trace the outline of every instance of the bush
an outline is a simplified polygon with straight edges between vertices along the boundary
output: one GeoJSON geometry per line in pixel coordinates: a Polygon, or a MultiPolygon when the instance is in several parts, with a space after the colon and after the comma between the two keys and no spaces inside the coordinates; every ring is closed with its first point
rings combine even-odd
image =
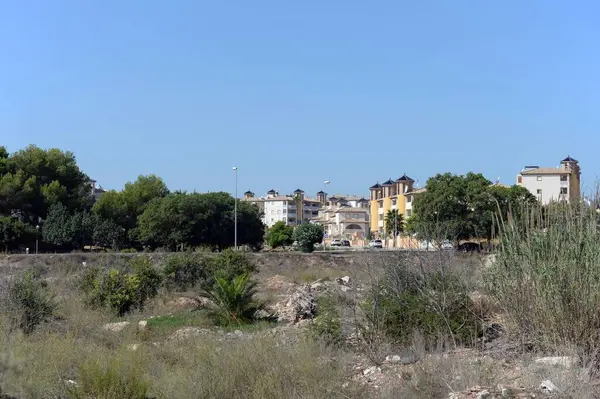
{"type": "Polygon", "coordinates": [[[95,307],[108,307],[115,310],[120,317],[135,308],[142,309],[147,299],[156,296],[162,280],[161,275],[153,268],[149,259],[144,257],[139,257],[131,260],[129,264],[130,272],[113,268],[103,271],[97,268],[88,269],[84,274],[80,286],[81,290],[85,293],[88,304],[95,307]]]}
{"type": "Polygon", "coordinates": [[[195,287],[199,283],[203,281],[206,276],[206,257],[196,253],[182,253],[172,255],[168,257],[165,265],[163,271],[165,279],[165,283],[168,289],[176,289],[182,291],[195,287]]]}
{"type": "Polygon", "coordinates": [[[341,319],[334,298],[330,295],[317,297],[317,314],[312,323],[310,329],[313,337],[324,340],[327,344],[339,344],[342,342],[341,319]]]}
{"type": "Polygon", "coordinates": [[[102,364],[97,361],[90,360],[81,365],[78,370],[77,385],[70,385],[66,387],[67,395],[68,399],[84,399],[88,398],[105,399],[144,399],[148,397],[149,383],[139,375],[139,370],[126,364],[119,360],[112,359],[102,364]]]}
{"type": "Polygon", "coordinates": [[[292,226],[287,226],[284,221],[279,221],[267,230],[266,239],[268,245],[273,249],[278,247],[291,245],[293,242],[293,234],[294,230],[292,226]]]}
{"type": "Polygon", "coordinates": [[[323,240],[324,234],[323,226],[320,225],[307,223],[308,224],[302,224],[298,226],[294,229],[293,238],[297,243],[301,251],[306,252],[313,252],[315,244],[320,242],[323,240]]]}
{"type": "Polygon", "coordinates": [[[256,312],[261,307],[255,302],[254,297],[256,293],[256,282],[252,281],[249,274],[242,274],[229,279],[222,277],[216,277],[213,286],[207,290],[201,290],[200,295],[209,299],[213,302],[214,306],[211,313],[216,324],[223,326],[244,324],[252,321],[256,312]]]}
{"type": "Polygon", "coordinates": [[[597,350],[598,341],[600,337],[600,235],[595,204],[591,207],[582,203],[569,204],[556,204],[540,209],[529,209],[524,218],[508,220],[500,226],[500,243],[495,261],[486,272],[486,284],[490,293],[507,314],[508,320],[514,332],[524,341],[535,345],[540,349],[550,350],[568,345],[578,347],[586,352],[597,350]]]}
{"type": "Polygon", "coordinates": [[[230,281],[235,277],[247,274],[250,275],[257,271],[255,264],[248,259],[247,256],[242,253],[228,249],[211,258],[208,267],[208,274],[215,277],[220,277],[230,281]]]}
{"type": "Polygon", "coordinates": [[[373,299],[364,304],[367,309],[373,323],[381,323],[382,330],[391,338],[401,344],[409,344],[415,331],[419,331],[429,344],[438,344],[440,340],[449,339],[455,344],[469,345],[482,334],[482,325],[475,313],[473,304],[467,293],[465,285],[455,276],[439,271],[424,273],[409,270],[399,265],[388,269],[382,283],[372,295],[373,299]]]}
{"type": "Polygon", "coordinates": [[[39,279],[34,273],[28,272],[25,275],[9,284],[7,295],[5,299],[9,318],[14,325],[19,328],[26,334],[32,333],[39,324],[48,320],[53,314],[56,308],[56,304],[52,295],[45,281],[39,279]]]}

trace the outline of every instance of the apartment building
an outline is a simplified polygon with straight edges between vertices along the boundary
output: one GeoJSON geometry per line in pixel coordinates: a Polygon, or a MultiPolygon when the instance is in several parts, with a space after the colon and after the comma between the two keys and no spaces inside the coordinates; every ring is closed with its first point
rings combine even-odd
{"type": "Polygon", "coordinates": [[[319,212],[318,217],[311,219],[311,222],[323,225],[326,237],[330,238],[349,239],[363,239],[368,235],[369,229],[369,221],[370,217],[368,208],[364,207],[353,207],[346,205],[344,206],[330,205],[322,208],[319,212]]]}
{"type": "MultiPolygon", "coordinates": [[[[384,231],[384,224],[385,214],[390,210],[396,210],[406,216],[407,204],[407,194],[413,191],[414,180],[405,174],[396,180],[389,179],[381,184],[377,183],[370,187],[370,228],[371,232],[377,232],[381,235],[384,231]]],[[[413,196],[409,196],[411,202],[413,196]]],[[[412,203],[410,207],[412,213],[412,203]]]]}
{"type": "Polygon", "coordinates": [[[322,199],[305,197],[303,189],[296,189],[292,195],[281,195],[275,190],[269,190],[264,197],[256,197],[254,193],[250,191],[245,192],[242,200],[256,204],[263,214],[262,219],[263,223],[269,228],[279,221],[283,221],[288,225],[297,225],[303,223],[308,223],[310,219],[317,217],[319,209],[322,204],[322,199]]]}
{"type": "Polygon", "coordinates": [[[580,197],[580,178],[581,172],[578,161],[569,156],[563,159],[558,167],[550,167],[526,166],[517,177],[517,184],[526,188],[544,205],[554,201],[572,201],[580,197]]]}

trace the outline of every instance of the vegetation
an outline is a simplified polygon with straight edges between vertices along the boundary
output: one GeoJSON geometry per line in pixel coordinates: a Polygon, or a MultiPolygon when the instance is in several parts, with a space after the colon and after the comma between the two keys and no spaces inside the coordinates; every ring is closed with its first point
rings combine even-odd
{"type": "Polygon", "coordinates": [[[337,308],[337,304],[332,295],[325,295],[317,298],[317,315],[311,324],[311,332],[313,336],[329,344],[340,345],[343,341],[340,313],[337,308]]]}
{"type": "Polygon", "coordinates": [[[86,297],[86,302],[91,306],[97,308],[110,308],[120,316],[134,309],[143,309],[144,303],[157,294],[161,283],[161,275],[152,266],[149,259],[144,257],[136,257],[130,263],[129,267],[130,271],[121,270],[116,268],[111,268],[104,270],[97,268],[91,268],[86,271],[81,282],[80,287],[86,297]]]}
{"type": "Polygon", "coordinates": [[[399,234],[403,233],[405,228],[404,224],[404,215],[396,210],[390,210],[385,214],[384,222],[386,234],[393,236],[397,236],[399,234]]]}
{"type": "Polygon", "coordinates": [[[175,290],[184,291],[195,286],[206,279],[207,265],[209,261],[204,255],[196,253],[178,253],[172,255],[167,258],[163,271],[167,288],[171,290],[175,290]]]}
{"type": "Polygon", "coordinates": [[[28,272],[10,283],[8,287],[7,294],[4,299],[4,303],[13,326],[17,327],[27,334],[32,333],[38,325],[52,317],[56,309],[56,304],[53,296],[46,282],[42,280],[34,273],[28,272]]]}
{"type": "Polygon", "coordinates": [[[253,320],[255,313],[260,308],[256,303],[254,299],[257,292],[256,288],[257,284],[251,280],[249,274],[242,274],[229,279],[217,276],[212,286],[207,289],[201,290],[200,295],[211,300],[214,305],[210,310],[216,324],[222,326],[245,324],[253,320]]]}
{"type": "Polygon", "coordinates": [[[528,190],[521,186],[506,187],[498,185],[494,185],[481,174],[469,173],[463,176],[448,173],[437,175],[427,180],[426,191],[416,196],[413,208],[413,214],[408,225],[410,231],[429,241],[440,241],[447,239],[455,242],[471,238],[492,238],[495,214],[506,218],[509,210],[517,211],[525,204],[532,204],[536,202],[535,198],[528,190]]]}
{"type": "Polygon", "coordinates": [[[512,325],[523,340],[543,349],[572,345],[589,354],[597,349],[600,327],[600,232],[598,228],[598,216],[595,205],[589,206],[584,203],[556,204],[543,209],[537,207],[528,209],[521,218],[512,217],[501,224],[500,244],[496,258],[486,277],[487,288],[507,314],[512,325]]]}
{"type": "Polygon", "coordinates": [[[279,247],[288,246],[293,243],[293,233],[294,229],[292,226],[288,226],[284,221],[278,221],[270,228],[268,230],[266,234],[266,241],[269,246],[274,249],[279,247]]]}
{"type": "Polygon", "coordinates": [[[320,243],[323,239],[324,233],[323,226],[320,225],[307,223],[308,224],[302,224],[298,226],[294,229],[293,238],[296,242],[301,251],[306,252],[313,252],[315,244],[320,243]]]}

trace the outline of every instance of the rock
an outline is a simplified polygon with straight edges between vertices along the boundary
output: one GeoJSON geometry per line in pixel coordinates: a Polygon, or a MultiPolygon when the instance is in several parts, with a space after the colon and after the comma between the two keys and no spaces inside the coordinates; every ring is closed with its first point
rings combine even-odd
{"type": "Polygon", "coordinates": [[[311,291],[317,291],[317,292],[326,290],[327,286],[323,283],[321,281],[318,281],[314,282],[310,285],[311,291]]]}
{"type": "Polygon", "coordinates": [[[210,333],[210,330],[196,327],[184,327],[174,332],[169,338],[169,340],[183,340],[202,335],[210,333]]]}
{"type": "Polygon", "coordinates": [[[145,331],[147,329],[147,325],[148,321],[146,320],[140,320],[138,323],[138,330],[143,331],[145,331]]]}
{"type": "Polygon", "coordinates": [[[118,322],[105,324],[102,328],[107,331],[115,332],[119,332],[121,331],[131,324],[131,323],[127,321],[122,321],[124,322],[118,322]]]}
{"type": "Polygon", "coordinates": [[[539,389],[544,392],[547,393],[557,392],[558,390],[558,388],[549,380],[544,380],[540,385],[539,389]]]}
{"type": "Polygon", "coordinates": [[[303,319],[310,319],[314,317],[316,313],[316,301],[309,285],[305,285],[300,287],[284,301],[277,303],[273,308],[275,315],[280,322],[285,322],[294,324],[303,319]]]}
{"type": "Polygon", "coordinates": [[[481,391],[477,394],[476,399],[487,399],[491,396],[489,391],[488,390],[485,390],[481,391]]]}
{"type": "Polygon", "coordinates": [[[337,283],[341,285],[347,285],[349,284],[351,280],[349,276],[345,276],[337,279],[337,283]]]}
{"type": "Polygon", "coordinates": [[[385,361],[388,363],[400,363],[402,358],[398,355],[388,355],[387,357],[386,355],[385,361]]]}
{"type": "Polygon", "coordinates": [[[364,370],[363,371],[363,375],[365,376],[369,376],[377,373],[380,371],[378,367],[376,366],[372,366],[364,370]]]}
{"type": "Polygon", "coordinates": [[[538,358],[534,360],[535,363],[540,364],[556,366],[561,366],[567,368],[572,368],[578,365],[578,358],[570,356],[556,356],[554,357],[546,357],[538,358]]]}
{"type": "Polygon", "coordinates": [[[182,310],[195,309],[202,306],[202,302],[195,298],[185,297],[180,297],[168,303],[169,306],[178,310],[182,310]]]}

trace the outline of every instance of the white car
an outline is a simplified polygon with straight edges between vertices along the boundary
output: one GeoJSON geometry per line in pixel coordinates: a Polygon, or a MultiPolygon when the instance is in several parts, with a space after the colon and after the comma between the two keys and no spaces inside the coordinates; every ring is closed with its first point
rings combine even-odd
{"type": "Polygon", "coordinates": [[[383,246],[382,240],[376,239],[377,240],[372,240],[369,244],[370,247],[373,248],[382,248],[383,246]]]}
{"type": "Polygon", "coordinates": [[[342,241],[339,239],[334,239],[333,241],[332,239],[331,246],[340,246],[342,245],[342,241]]]}
{"type": "Polygon", "coordinates": [[[443,250],[452,250],[454,247],[452,243],[448,240],[446,240],[442,242],[440,248],[443,250]]]}

